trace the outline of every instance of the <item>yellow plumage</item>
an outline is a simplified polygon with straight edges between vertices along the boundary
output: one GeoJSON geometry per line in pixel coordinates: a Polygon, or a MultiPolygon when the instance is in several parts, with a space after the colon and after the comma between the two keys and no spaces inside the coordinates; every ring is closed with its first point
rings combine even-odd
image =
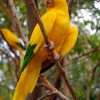
{"type": "Polygon", "coordinates": [[[3,37],[12,49],[19,50],[22,55],[24,56],[24,54],[23,49],[19,46],[22,45],[21,42],[17,36],[12,32],[8,29],[6,28],[2,28],[1,31],[1,33],[3,37]]]}
{"type": "Polygon", "coordinates": [[[70,26],[70,30],[69,31],[66,35],[63,43],[61,49],[59,53],[62,57],[64,56],[71,51],[71,50],[74,46],[76,42],[78,34],[78,28],[77,27],[73,25],[74,26],[70,26]]]}
{"type": "MultiPolygon", "coordinates": [[[[77,35],[76,31],[75,30],[74,35],[73,32],[74,31],[72,27],[70,27],[70,21],[68,11],[68,7],[66,3],[66,0],[54,0],[54,6],[50,8],[47,8],[47,12],[41,18],[47,34],[48,34],[49,39],[54,42],[55,47],[55,51],[64,56],[66,53],[66,51],[69,52],[74,45],[76,41],[77,35]],[[70,35],[69,34],[73,34],[74,36],[70,35]],[[71,40],[71,44],[70,42],[71,40]],[[65,44],[67,45],[64,45],[65,44]]],[[[33,90],[37,82],[41,68],[41,65],[44,60],[47,59],[48,56],[47,51],[44,47],[45,41],[44,43],[44,38],[41,32],[39,25],[37,24],[35,28],[32,33],[31,39],[30,40],[29,45],[26,52],[26,57],[25,55],[23,66],[25,69],[23,70],[18,83],[16,87],[14,95],[13,100],[25,100],[26,97],[29,92],[31,93],[33,90]],[[32,50],[33,47],[33,52],[32,50]],[[31,56],[32,54],[32,58],[31,56]]]]}

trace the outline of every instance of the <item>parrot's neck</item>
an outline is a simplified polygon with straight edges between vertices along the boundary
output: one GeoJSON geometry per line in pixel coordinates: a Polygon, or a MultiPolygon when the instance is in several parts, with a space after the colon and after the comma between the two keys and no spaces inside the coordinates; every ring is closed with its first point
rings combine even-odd
{"type": "Polygon", "coordinates": [[[47,11],[52,8],[55,8],[63,10],[63,11],[68,10],[68,6],[66,0],[54,0],[54,6],[52,7],[47,7],[47,11]]]}

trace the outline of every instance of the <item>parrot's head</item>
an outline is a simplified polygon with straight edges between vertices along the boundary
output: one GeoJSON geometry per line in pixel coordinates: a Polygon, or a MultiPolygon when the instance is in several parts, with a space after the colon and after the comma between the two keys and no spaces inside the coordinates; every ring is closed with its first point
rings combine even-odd
{"type": "Polygon", "coordinates": [[[4,35],[8,34],[8,31],[10,31],[6,28],[4,27],[0,29],[1,34],[4,35]]]}
{"type": "Polygon", "coordinates": [[[66,0],[42,0],[44,4],[45,4],[47,8],[50,8],[56,6],[62,7],[66,5],[66,0]]]}
{"type": "Polygon", "coordinates": [[[5,31],[6,29],[5,28],[1,28],[0,31],[1,36],[4,38],[6,37],[3,37],[7,35],[5,31]]]}
{"type": "Polygon", "coordinates": [[[5,28],[3,28],[1,29],[0,30],[1,35],[5,34],[4,30],[5,32],[5,28]]]}
{"type": "Polygon", "coordinates": [[[46,6],[47,7],[53,7],[54,5],[54,0],[42,0],[43,2],[46,6]]]}

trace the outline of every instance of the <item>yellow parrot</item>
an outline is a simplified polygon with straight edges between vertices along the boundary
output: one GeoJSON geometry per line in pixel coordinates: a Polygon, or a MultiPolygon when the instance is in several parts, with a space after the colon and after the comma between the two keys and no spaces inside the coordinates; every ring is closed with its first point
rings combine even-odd
{"type": "MultiPolygon", "coordinates": [[[[70,22],[68,10],[68,6],[66,2],[66,0],[54,0],[53,5],[49,5],[49,2],[47,2],[47,10],[46,12],[41,18],[47,34],[50,40],[54,43],[55,47],[55,51],[59,53],[60,55],[61,56],[66,54],[66,52],[68,53],[74,45],[76,41],[77,37],[77,28],[75,28],[70,27],[70,22]],[[74,30],[74,28],[75,29],[75,33],[74,30]],[[73,33],[68,33],[71,32],[73,33]]],[[[33,91],[37,82],[40,72],[42,66],[42,62],[48,58],[48,54],[46,49],[44,47],[45,41],[44,43],[44,38],[41,32],[41,30],[38,24],[37,24],[35,28],[32,33],[32,35],[30,39],[29,45],[28,45],[24,59],[24,60],[21,71],[22,72],[19,80],[17,84],[13,98],[13,100],[25,100],[26,96],[33,91]]]]}
{"type": "Polygon", "coordinates": [[[25,48],[22,44],[18,37],[12,32],[8,29],[6,28],[2,28],[0,31],[2,32],[0,32],[3,37],[5,40],[6,42],[7,40],[7,42],[12,49],[19,50],[20,54],[22,54],[24,57],[24,52],[23,51],[25,48]]]}

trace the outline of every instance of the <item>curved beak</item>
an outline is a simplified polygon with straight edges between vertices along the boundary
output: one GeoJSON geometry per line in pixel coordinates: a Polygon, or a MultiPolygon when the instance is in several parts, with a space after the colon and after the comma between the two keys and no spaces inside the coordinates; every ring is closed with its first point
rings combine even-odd
{"type": "Polygon", "coordinates": [[[43,4],[46,5],[47,1],[48,0],[42,0],[43,4]]]}

